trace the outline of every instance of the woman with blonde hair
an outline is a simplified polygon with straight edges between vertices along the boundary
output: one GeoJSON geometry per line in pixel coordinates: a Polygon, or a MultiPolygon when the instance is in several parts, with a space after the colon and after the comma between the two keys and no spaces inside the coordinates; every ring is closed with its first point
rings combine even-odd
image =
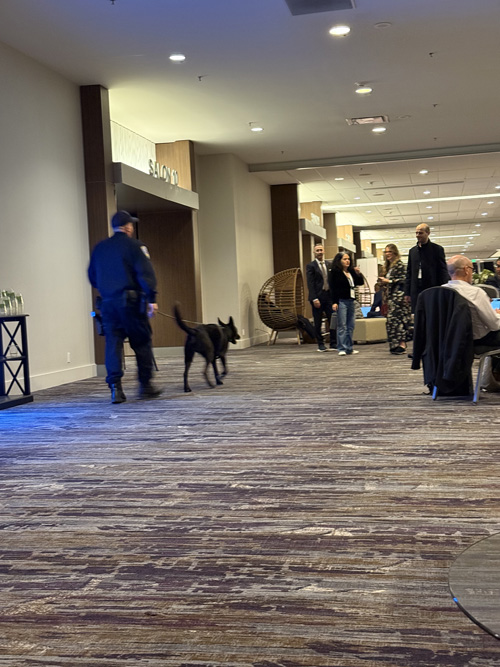
{"type": "Polygon", "coordinates": [[[390,349],[390,353],[395,355],[404,354],[406,350],[406,345],[411,327],[411,310],[405,299],[405,287],[406,271],[396,244],[389,243],[384,250],[385,262],[382,274],[379,280],[384,289],[384,299],[387,305],[387,333],[390,349]]]}

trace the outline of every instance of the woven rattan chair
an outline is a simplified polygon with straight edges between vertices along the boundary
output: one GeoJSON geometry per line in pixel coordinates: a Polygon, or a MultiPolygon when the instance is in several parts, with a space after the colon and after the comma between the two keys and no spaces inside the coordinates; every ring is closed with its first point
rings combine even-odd
{"type": "Polygon", "coordinates": [[[262,322],[272,330],[268,344],[275,343],[279,332],[289,330],[296,330],[298,343],[301,344],[300,335],[297,326],[297,317],[304,314],[304,289],[302,273],[299,267],[282,271],[274,275],[263,284],[258,296],[258,311],[262,322]]]}

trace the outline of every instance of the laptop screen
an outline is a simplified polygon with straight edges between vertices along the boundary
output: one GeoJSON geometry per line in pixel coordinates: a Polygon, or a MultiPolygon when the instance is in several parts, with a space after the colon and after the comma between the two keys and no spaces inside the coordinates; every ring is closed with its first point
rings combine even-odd
{"type": "Polygon", "coordinates": [[[496,298],[498,299],[494,299],[491,301],[491,305],[493,309],[500,309],[500,298],[496,298]]]}

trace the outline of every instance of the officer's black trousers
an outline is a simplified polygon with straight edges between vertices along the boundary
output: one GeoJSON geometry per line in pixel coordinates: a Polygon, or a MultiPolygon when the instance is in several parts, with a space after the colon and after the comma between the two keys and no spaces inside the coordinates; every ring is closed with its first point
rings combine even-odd
{"type": "Polygon", "coordinates": [[[148,384],[152,378],[154,359],[153,361],[151,328],[147,315],[141,312],[139,303],[124,305],[122,298],[118,300],[102,300],[102,319],[106,343],[105,356],[105,362],[107,373],[106,381],[110,386],[120,380],[123,375],[123,342],[127,337],[136,357],[139,382],[143,385],[148,384]]]}

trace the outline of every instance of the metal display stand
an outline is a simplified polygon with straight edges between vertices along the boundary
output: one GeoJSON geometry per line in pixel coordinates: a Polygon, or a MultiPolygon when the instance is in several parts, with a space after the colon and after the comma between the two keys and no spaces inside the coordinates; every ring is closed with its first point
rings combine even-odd
{"type": "Polygon", "coordinates": [[[26,320],[27,314],[0,316],[0,410],[34,401],[30,391],[30,382],[26,320]],[[20,390],[21,394],[11,394],[16,388],[20,390]]]}

